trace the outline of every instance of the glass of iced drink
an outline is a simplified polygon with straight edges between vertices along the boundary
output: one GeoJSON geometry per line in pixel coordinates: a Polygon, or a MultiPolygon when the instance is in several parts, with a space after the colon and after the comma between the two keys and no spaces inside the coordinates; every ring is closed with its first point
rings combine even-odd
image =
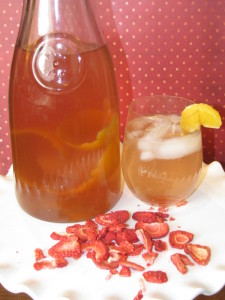
{"type": "Polygon", "coordinates": [[[183,98],[172,96],[148,96],[136,100],[131,103],[129,109],[123,144],[122,163],[123,174],[126,182],[129,188],[134,195],[143,201],[152,205],[166,207],[177,203],[185,199],[192,194],[198,182],[201,171],[202,163],[202,144],[201,129],[190,133],[183,132],[180,125],[181,112],[186,107],[194,103],[193,102],[183,98]]]}

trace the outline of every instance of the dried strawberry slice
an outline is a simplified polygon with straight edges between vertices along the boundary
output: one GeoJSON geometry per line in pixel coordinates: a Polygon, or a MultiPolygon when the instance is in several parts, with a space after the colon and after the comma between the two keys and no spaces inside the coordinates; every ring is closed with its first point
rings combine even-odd
{"type": "Polygon", "coordinates": [[[105,214],[103,214],[96,216],[95,221],[99,224],[105,226],[113,225],[117,224],[121,224],[125,223],[129,220],[130,216],[129,212],[125,210],[120,210],[118,211],[112,212],[105,214]]]}
{"type": "Polygon", "coordinates": [[[127,266],[122,266],[122,267],[119,272],[119,275],[125,277],[130,277],[131,276],[131,272],[130,268],[126,267],[127,266]]]}
{"type": "Polygon", "coordinates": [[[183,249],[186,244],[192,241],[192,240],[194,236],[192,233],[185,231],[179,230],[175,230],[177,231],[171,231],[169,234],[169,242],[171,246],[171,247],[179,249],[183,249]]]}
{"type": "Polygon", "coordinates": [[[152,223],[148,224],[150,223],[137,222],[135,226],[136,229],[142,229],[148,232],[151,238],[161,238],[167,235],[169,231],[169,227],[167,223],[160,223],[156,222],[152,223]]]}
{"type": "Polygon", "coordinates": [[[81,249],[84,251],[90,250],[94,251],[95,255],[95,258],[96,262],[101,262],[107,259],[108,259],[109,254],[109,250],[106,244],[104,243],[100,240],[97,240],[95,241],[83,243],[81,246],[81,249]]]}
{"type": "Polygon", "coordinates": [[[47,257],[45,256],[43,250],[39,248],[36,248],[34,252],[35,256],[35,260],[36,262],[41,260],[42,259],[47,257]]]}
{"type": "Polygon", "coordinates": [[[105,239],[103,239],[105,244],[110,244],[115,240],[116,236],[115,232],[111,231],[110,231],[108,232],[107,232],[104,238],[105,239]]]}
{"type": "Polygon", "coordinates": [[[176,253],[172,255],[171,254],[170,258],[172,262],[180,273],[184,274],[187,272],[187,268],[186,265],[181,258],[180,254],[178,253],[176,253]]]}
{"type": "Polygon", "coordinates": [[[120,224],[116,224],[108,225],[107,228],[108,231],[119,232],[120,232],[125,228],[126,228],[127,225],[123,223],[118,223],[120,224]]]}
{"type": "Polygon", "coordinates": [[[97,224],[93,221],[91,220],[87,220],[84,225],[78,224],[73,225],[66,228],[66,232],[68,233],[72,233],[80,239],[80,240],[85,241],[92,241],[96,240],[98,233],[98,228],[97,224]]]}
{"type": "Polygon", "coordinates": [[[99,231],[99,232],[96,238],[97,240],[101,240],[104,239],[108,231],[107,227],[102,227],[99,231]]]}
{"type": "Polygon", "coordinates": [[[144,244],[145,249],[149,252],[153,251],[152,250],[152,241],[148,232],[143,230],[144,229],[138,229],[137,231],[136,229],[136,234],[140,241],[141,242],[144,244]]]}
{"type": "Polygon", "coordinates": [[[136,234],[135,229],[125,228],[123,229],[122,230],[122,231],[117,232],[116,235],[116,241],[118,245],[123,241],[127,241],[133,243],[138,242],[139,240],[136,234]]]}
{"type": "Polygon", "coordinates": [[[211,249],[207,246],[205,246],[197,244],[193,244],[189,243],[184,246],[184,251],[191,256],[194,261],[201,265],[207,265],[210,259],[211,255],[211,249]]]}
{"type": "Polygon", "coordinates": [[[144,245],[140,243],[136,244],[132,244],[134,245],[134,249],[132,253],[129,253],[130,256],[135,256],[140,255],[144,248],[144,245]]]}
{"type": "Polygon", "coordinates": [[[99,262],[98,263],[94,257],[92,257],[92,259],[94,263],[97,267],[102,268],[100,269],[112,270],[116,269],[119,265],[119,262],[118,261],[110,260],[106,260],[99,262]]]}
{"type": "Polygon", "coordinates": [[[152,223],[157,222],[157,216],[154,212],[144,211],[136,211],[138,212],[133,213],[132,218],[137,221],[140,221],[144,223],[152,223]]]}
{"type": "Polygon", "coordinates": [[[64,240],[68,238],[70,235],[71,237],[71,234],[65,233],[52,232],[50,236],[53,240],[64,240]]]}
{"type": "Polygon", "coordinates": [[[42,260],[34,263],[33,265],[34,269],[38,271],[44,269],[49,269],[62,268],[68,265],[68,261],[66,259],[62,258],[57,258],[59,259],[49,260],[42,260]]]}
{"type": "Polygon", "coordinates": [[[142,266],[133,262],[125,260],[122,260],[118,263],[122,266],[124,266],[130,268],[134,270],[141,271],[145,270],[146,269],[142,266]]]}
{"type": "Polygon", "coordinates": [[[184,254],[180,253],[180,257],[182,261],[185,265],[193,266],[195,264],[184,254]]]}
{"type": "Polygon", "coordinates": [[[69,236],[62,240],[61,240],[56,244],[49,249],[48,252],[49,255],[55,258],[61,258],[77,256],[80,252],[80,245],[76,236],[69,236]]]}
{"type": "Polygon", "coordinates": [[[119,246],[120,249],[127,254],[133,253],[134,249],[134,245],[131,243],[127,241],[122,241],[119,246]]]}
{"type": "Polygon", "coordinates": [[[116,247],[115,249],[113,245],[112,247],[111,245],[109,249],[109,253],[110,257],[109,260],[115,261],[126,260],[127,258],[126,252],[119,248],[120,247],[114,246],[116,247]],[[122,251],[124,252],[121,252],[122,251]]]}
{"type": "Polygon", "coordinates": [[[165,251],[169,248],[167,248],[167,243],[165,241],[159,240],[154,240],[153,243],[155,250],[155,251],[160,252],[165,251]]]}
{"type": "Polygon", "coordinates": [[[110,269],[110,274],[112,275],[114,275],[118,274],[118,270],[114,269],[110,269]]]}
{"type": "Polygon", "coordinates": [[[91,258],[95,265],[99,268],[109,270],[113,270],[117,268],[118,268],[119,264],[119,261],[118,260],[114,260],[109,257],[108,259],[101,261],[97,261],[96,259],[95,252],[91,252],[91,250],[88,255],[88,258],[91,258]]]}
{"type": "Polygon", "coordinates": [[[157,270],[159,271],[147,271],[143,273],[143,277],[144,277],[146,281],[153,283],[161,283],[159,284],[167,282],[168,280],[167,274],[165,272],[161,271],[157,270]]]}
{"type": "Polygon", "coordinates": [[[147,262],[148,265],[152,265],[157,257],[158,255],[158,253],[154,252],[146,252],[142,254],[143,259],[147,262]]]}
{"type": "Polygon", "coordinates": [[[130,213],[126,210],[119,210],[114,212],[113,211],[114,217],[118,222],[119,223],[126,223],[130,218],[130,213]]]}

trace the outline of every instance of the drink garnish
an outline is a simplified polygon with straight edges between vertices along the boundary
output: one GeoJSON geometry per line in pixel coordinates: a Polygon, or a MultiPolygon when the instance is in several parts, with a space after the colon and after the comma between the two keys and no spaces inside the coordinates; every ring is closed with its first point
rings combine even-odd
{"type": "Polygon", "coordinates": [[[201,125],[204,127],[217,129],[220,128],[220,127],[222,123],[220,115],[218,111],[216,110],[211,106],[207,104],[201,103],[196,103],[188,106],[182,111],[180,124],[183,131],[186,132],[190,133],[195,131],[200,130],[201,125]]]}

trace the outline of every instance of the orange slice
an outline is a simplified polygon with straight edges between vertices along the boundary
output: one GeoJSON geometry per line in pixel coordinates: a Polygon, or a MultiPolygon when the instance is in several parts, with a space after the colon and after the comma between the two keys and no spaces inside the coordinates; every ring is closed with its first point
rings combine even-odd
{"type": "Polygon", "coordinates": [[[211,106],[207,104],[200,103],[198,104],[193,104],[186,107],[183,111],[181,115],[181,119],[180,124],[183,131],[190,133],[200,129],[201,125],[208,128],[212,128],[219,129],[222,123],[220,115],[218,111],[216,110],[211,106]]]}
{"type": "Polygon", "coordinates": [[[102,147],[106,146],[110,141],[115,133],[118,126],[118,117],[112,117],[112,113],[108,114],[100,111],[84,111],[77,114],[70,119],[61,124],[57,130],[57,135],[60,140],[66,145],[75,149],[84,150],[90,151],[102,147]],[[102,125],[103,119],[105,123],[102,125]],[[95,135],[97,131],[97,136],[95,135]],[[79,126],[76,125],[79,124],[79,126]]]}
{"type": "Polygon", "coordinates": [[[26,156],[31,164],[19,168],[24,171],[19,175],[21,183],[31,185],[35,181],[41,190],[45,186],[45,191],[63,196],[71,194],[79,194],[93,187],[101,176],[108,178],[112,176],[118,166],[119,158],[112,159],[115,155],[119,155],[118,149],[119,149],[117,138],[118,128],[118,118],[111,115],[105,115],[105,128],[102,129],[102,120],[103,113],[98,111],[90,112],[86,116],[82,115],[76,115],[76,120],[85,126],[80,129],[87,133],[91,127],[94,133],[89,135],[80,135],[71,119],[62,124],[57,130],[56,137],[53,133],[34,128],[30,129],[24,129],[13,132],[17,141],[17,146],[19,145],[21,156],[26,156]],[[39,153],[40,147],[46,150],[40,158],[39,153]],[[65,183],[63,178],[68,178],[67,183],[67,187],[60,188],[65,183]],[[65,160],[59,159],[65,151],[65,160]],[[24,155],[24,149],[29,149],[29,153],[24,155]],[[75,174],[72,178],[70,174],[75,174]],[[99,130],[97,134],[95,130],[99,130]]]}

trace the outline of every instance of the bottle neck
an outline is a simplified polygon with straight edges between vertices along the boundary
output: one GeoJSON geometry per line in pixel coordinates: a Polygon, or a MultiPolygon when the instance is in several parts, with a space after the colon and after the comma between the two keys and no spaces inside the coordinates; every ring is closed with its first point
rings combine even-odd
{"type": "Polygon", "coordinates": [[[104,38],[100,31],[96,22],[92,0],[43,0],[24,0],[23,5],[23,10],[17,43],[20,47],[25,48],[35,44],[39,39],[45,36],[59,33],[67,35],[87,45],[90,44],[98,46],[98,47],[104,44],[104,38]]]}

